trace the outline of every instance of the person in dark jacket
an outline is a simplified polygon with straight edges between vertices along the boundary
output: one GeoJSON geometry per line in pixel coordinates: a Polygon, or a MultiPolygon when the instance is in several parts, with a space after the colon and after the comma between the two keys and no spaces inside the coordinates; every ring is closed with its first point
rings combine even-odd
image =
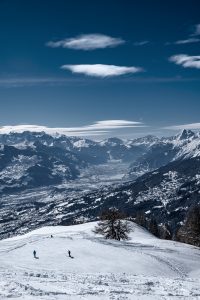
{"type": "Polygon", "coordinates": [[[36,251],[34,249],[33,254],[34,258],[36,258],[36,251]]]}

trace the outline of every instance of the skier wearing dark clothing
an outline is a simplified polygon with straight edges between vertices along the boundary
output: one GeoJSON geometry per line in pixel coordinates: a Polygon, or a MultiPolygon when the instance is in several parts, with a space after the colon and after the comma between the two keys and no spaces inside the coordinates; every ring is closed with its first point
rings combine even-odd
{"type": "Polygon", "coordinates": [[[33,254],[34,258],[36,258],[36,251],[34,249],[33,254]]]}
{"type": "Polygon", "coordinates": [[[71,257],[69,258],[74,259],[74,258],[75,257],[71,256],[71,252],[72,251],[68,250],[68,257],[71,257]]]}

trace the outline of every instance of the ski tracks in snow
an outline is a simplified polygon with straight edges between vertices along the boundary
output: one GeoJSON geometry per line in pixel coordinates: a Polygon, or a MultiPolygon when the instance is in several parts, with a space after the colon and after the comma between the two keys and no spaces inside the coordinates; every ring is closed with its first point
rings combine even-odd
{"type": "Polygon", "coordinates": [[[27,299],[25,300],[34,299],[49,300],[58,299],[79,299],[86,300],[91,299],[98,300],[102,299],[113,300],[150,299],[196,299],[194,300],[200,299],[199,285],[199,281],[187,281],[179,279],[175,279],[152,277],[140,276],[124,274],[71,274],[42,273],[38,273],[18,272],[17,277],[13,282],[13,274],[7,274],[4,278],[5,283],[1,279],[0,288],[0,299],[27,299]],[[4,291],[1,287],[2,283],[4,283],[4,291]]]}
{"type": "MultiPolygon", "coordinates": [[[[101,272],[91,273],[86,270],[82,273],[74,272],[68,272],[59,269],[60,264],[51,266],[54,268],[44,268],[36,262],[35,269],[31,269],[29,264],[21,264],[16,261],[16,265],[12,265],[9,261],[2,260],[0,271],[0,299],[25,300],[129,300],[200,300],[200,282],[199,278],[192,278],[188,277],[188,269],[180,263],[184,261],[184,257],[190,253],[185,244],[185,250],[177,243],[174,247],[173,243],[157,240],[136,241],[117,242],[97,237],[83,231],[69,231],[66,233],[59,232],[58,236],[54,233],[54,239],[49,238],[49,235],[33,235],[22,239],[3,242],[0,251],[1,257],[6,257],[6,254],[14,256],[24,251],[26,247],[30,245],[42,247],[41,242],[50,245],[60,243],[77,242],[81,248],[85,240],[87,246],[97,250],[100,246],[104,252],[104,246],[109,248],[110,255],[115,255],[118,251],[123,253],[122,258],[127,259],[132,263],[132,256],[142,264],[151,268],[160,268],[159,272],[157,276],[146,274],[153,274],[144,271],[134,275],[136,265],[131,266],[132,273],[117,273],[111,270],[111,272],[101,272]]],[[[194,261],[199,260],[198,251],[193,250],[194,261]]],[[[88,253],[84,247],[80,250],[85,254],[84,258],[88,259],[88,253]]],[[[98,261],[98,256],[95,251],[96,258],[98,261]]],[[[108,256],[108,260],[113,258],[108,256]]]]}
{"type": "Polygon", "coordinates": [[[178,262],[173,259],[169,258],[162,254],[164,253],[168,254],[171,252],[175,253],[175,250],[168,249],[164,249],[157,246],[150,245],[146,245],[139,243],[131,244],[127,242],[122,242],[120,245],[119,242],[116,243],[110,240],[101,239],[97,238],[92,238],[88,235],[84,233],[81,234],[83,234],[85,239],[91,240],[93,242],[103,243],[105,245],[114,246],[112,247],[122,248],[133,253],[132,254],[134,255],[134,253],[138,253],[142,255],[147,256],[157,261],[174,272],[175,276],[179,278],[183,278],[187,277],[187,274],[183,267],[178,262]]]}

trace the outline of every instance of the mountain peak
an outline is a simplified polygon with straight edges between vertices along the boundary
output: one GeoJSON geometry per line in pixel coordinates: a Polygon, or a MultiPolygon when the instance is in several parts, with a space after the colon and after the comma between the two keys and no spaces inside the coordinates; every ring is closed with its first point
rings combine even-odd
{"type": "Polygon", "coordinates": [[[194,137],[195,133],[193,131],[185,129],[183,129],[181,133],[178,135],[178,139],[181,140],[187,139],[193,137],[194,137]]]}

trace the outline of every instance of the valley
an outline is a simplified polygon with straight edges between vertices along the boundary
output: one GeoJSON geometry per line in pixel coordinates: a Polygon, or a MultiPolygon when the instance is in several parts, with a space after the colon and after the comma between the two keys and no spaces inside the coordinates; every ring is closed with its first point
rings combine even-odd
{"type": "Polygon", "coordinates": [[[191,207],[200,203],[199,183],[200,169],[200,134],[185,130],[178,135],[168,138],[159,138],[151,136],[139,138],[135,140],[122,140],[114,138],[98,142],[85,139],[62,136],[51,136],[44,133],[33,133],[29,132],[0,135],[1,146],[0,197],[0,239],[18,234],[22,234],[45,225],[67,225],[96,220],[102,210],[114,206],[125,212],[131,217],[135,217],[138,213],[142,213],[148,218],[154,218],[161,225],[166,223],[174,234],[186,217],[187,213],[191,207]]]}

